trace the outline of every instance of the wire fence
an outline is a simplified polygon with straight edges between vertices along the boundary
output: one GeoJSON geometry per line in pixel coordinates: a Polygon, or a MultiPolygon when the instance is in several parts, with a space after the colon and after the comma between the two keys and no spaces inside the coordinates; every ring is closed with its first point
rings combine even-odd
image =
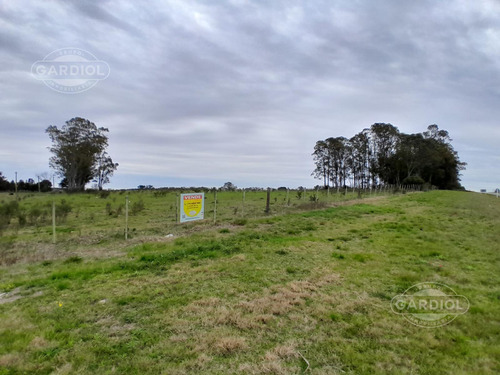
{"type": "Polygon", "coordinates": [[[266,190],[249,189],[230,191],[223,191],[212,189],[176,189],[85,192],[76,194],[70,194],[61,192],[43,193],[20,193],[16,195],[0,194],[0,250],[8,248],[17,243],[63,243],[104,244],[112,240],[128,239],[144,236],[169,236],[184,231],[196,230],[203,226],[243,226],[250,219],[329,207],[367,198],[395,194],[402,194],[421,190],[418,185],[386,185],[371,189],[334,188],[326,189],[269,189],[269,203],[266,190]],[[179,224],[179,194],[192,192],[205,192],[204,220],[179,224]]]}

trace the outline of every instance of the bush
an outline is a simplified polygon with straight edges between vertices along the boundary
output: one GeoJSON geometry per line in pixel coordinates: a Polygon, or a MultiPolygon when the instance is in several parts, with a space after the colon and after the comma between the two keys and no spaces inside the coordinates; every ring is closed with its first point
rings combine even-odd
{"type": "Polygon", "coordinates": [[[56,205],[56,218],[58,219],[65,220],[70,212],[72,211],[72,208],[70,204],[64,199],[62,199],[60,203],[61,204],[56,205]]]}
{"type": "Polygon", "coordinates": [[[16,201],[12,201],[0,207],[0,215],[10,218],[16,215],[19,209],[19,203],[16,201]]]}
{"type": "Polygon", "coordinates": [[[17,201],[12,201],[8,203],[1,206],[0,207],[0,232],[7,228],[8,224],[9,225],[12,218],[18,216],[19,212],[19,205],[17,201]]]}
{"type": "Polygon", "coordinates": [[[6,217],[2,215],[0,215],[0,234],[6,229],[10,222],[10,220],[6,217]]]}
{"type": "Polygon", "coordinates": [[[404,179],[402,182],[403,185],[421,185],[425,184],[425,182],[420,176],[416,176],[410,176],[404,179]]]}
{"type": "Polygon", "coordinates": [[[131,214],[134,215],[138,214],[139,213],[145,209],[145,206],[143,201],[141,200],[138,201],[133,203],[131,209],[131,214]]]}
{"type": "Polygon", "coordinates": [[[73,263],[81,263],[83,260],[84,259],[78,256],[72,256],[68,258],[62,263],[66,264],[73,263]]]}
{"type": "Polygon", "coordinates": [[[34,206],[30,208],[28,212],[28,218],[31,225],[35,225],[38,221],[39,217],[42,215],[42,211],[38,206],[34,206]]]}
{"type": "Polygon", "coordinates": [[[124,205],[122,204],[118,206],[115,212],[114,216],[117,217],[122,214],[123,209],[124,205]]]}
{"type": "Polygon", "coordinates": [[[17,219],[18,219],[19,226],[22,226],[26,225],[27,221],[25,212],[19,211],[17,215],[17,219]]]}
{"type": "Polygon", "coordinates": [[[319,200],[319,198],[315,192],[314,194],[313,194],[309,196],[309,200],[312,202],[318,202],[319,200]]]}
{"type": "Polygon", "coordinates": [[[105,199],[110,195],[110,191],[108,190],[102,190],[100,191],[99,192],[99,197],[105,199]]]}
{"type": "Polygon", "coordinates": [[[248,222],[247,219],[243,218],[238,218],[234,220],[233,219],[233,224],[239,226],[245,226],[247,223],[248,222]]]}

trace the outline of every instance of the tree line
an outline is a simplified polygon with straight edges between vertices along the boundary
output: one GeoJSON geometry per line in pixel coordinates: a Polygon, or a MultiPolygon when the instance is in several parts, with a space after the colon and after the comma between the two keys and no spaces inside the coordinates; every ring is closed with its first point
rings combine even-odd
{"type": "Polygon", "coordinates": [[[51,191],[52,187],[51,181],[47,179],[42,179],[37,182],[32,178],[28,178],[26,181],[20,180],[17,183],[17,188],[16,186],[16,182],[12,180],[10,183],[1,171],[0,174],[0,191],[8,191],[12,192],[16,191],[45,192],[51,191]]]}
{"type": "Polygon", "coordinates": [[[466,163],[460,161],[458,154],[453,148],[449,134],[446,130],[442,130],[435,124],[428,126],[427,131],[415,134],[406,134],[399,131],[397,127],[387,123],[376,123],[349,139],[344,137],[331,137],[324,140],[317,141],[313,153],[314,162],[316,167],[312,174],[316,178],[322,180],[324,186],[338,188],[346,186],[363,189],[387,184],[420,185],[426,184],[441,189],[463,189],[460,183],[460,171],[465,169],[466,163]]]}

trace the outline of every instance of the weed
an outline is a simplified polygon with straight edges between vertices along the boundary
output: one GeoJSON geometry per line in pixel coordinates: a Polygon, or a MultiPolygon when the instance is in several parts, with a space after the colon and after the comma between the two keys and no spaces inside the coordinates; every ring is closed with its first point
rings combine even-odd
{"type": "Polygon", "coordinates": [[[245,218],[238,218],[234,220],[233,219],[233,224],[239,226],[245,226],[248,222],[249,221],[245,218]]]}
{"type": "Polygon", "coordinates": [[[83,262],[83,258],[82,258],[78,256],[72,256],[68,258],[62,263],[68,264],[71,263],[79,263],[83,262]]]}

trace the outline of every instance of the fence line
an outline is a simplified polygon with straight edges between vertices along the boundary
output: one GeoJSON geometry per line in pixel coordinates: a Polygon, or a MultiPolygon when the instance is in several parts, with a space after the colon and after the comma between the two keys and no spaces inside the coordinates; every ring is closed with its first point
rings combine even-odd
{"type": "Polygon", "coordinates": [[[214,194],[205,194],[205,221],[178,224],[180,192],[198,192],[194,189],[114,191],[73,194],[49,193],[20,193],[19,199],[1,195],[0,216],[0,238],[9,236],[15,240],[27,240],[36,237],[43,242],[52,242],[45,234],[49,233],[60,242],[89,238],[94,241],[103,241],[107,238],[128,239],[141,235],[166,235],[180,231],[181,226],[195,227],[199,225],[245,225],[248,219],[323,208],[336,205],[343,202],[385,195],[419,191],[421,187],[414,185],[386,185],[372,188],[360,189],[346,187],[342,189],[269,189],[269,196],[267,190],[250,190],[222,191],[212,190],[214,194]],[[54,219],[52,229],[49,220],[51,215],[54,219]],[[46,214],[51,207],[54,215],[46,214]],[[6,204],[5,198],[10,199],[6,204]]]}

